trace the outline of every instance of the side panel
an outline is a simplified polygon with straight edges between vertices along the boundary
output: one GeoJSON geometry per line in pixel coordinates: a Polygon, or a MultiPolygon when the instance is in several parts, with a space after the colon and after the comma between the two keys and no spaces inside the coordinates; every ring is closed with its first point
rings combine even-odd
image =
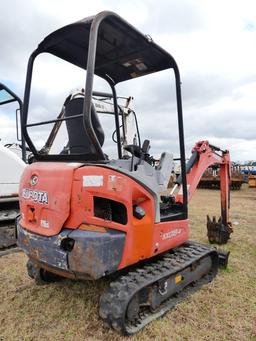
{"type": "Polygon", "coordinates": [[[141,186],[132,179],[125,175],[111,169],[94,166],[86,166],[75,170],[72,190],[71,209],[71,213],[69,218],[65,224],[65,228],[77,228],[84,223],[118,230],[126,233],[124,252],[120,266],[123,267],[135,263],[140,260],[150,257],[152,246],[154,214],[154,201],[151,195],[141,186]],[[94,197],[98,197],[113,200],[126,206],[127,212],[127,224],[118,223],[112,220],[103,219],[95,216],[94,209],[94,197]],[[133,215],[133,205],[138,205],[145,210],[145,216],[142,220],[136,219],[133,215]]]}
{"type": "Polygon", "coordinates": [[[152,255],[155,254],[161,253],[182,244],[189,239],[189,220],[176,220],[178,221],[162,222],[164,223],[155,224],[154,229],[154,233],[152,249],[152,255]]]}
{"type": "Polygon", "coordinates": [[[65,223],[65,228],[76,228],[84,223],[114,229],[125,232],[126,234],[123,256],[119,268],[120,269],[137,262],[151,257],[183,243],[188,239],[189,230],[188,227],[188,220],[173,221],[171,222],[154,223],[155,210],[153,197],[150,193],[134,180],[123,174],[108,168],[89,166],[85,166],[76,170],[74,174],[74,180],[72,189],[71,212],[69,219],[65,223]],[[127,224],[121,224],[114,221],[96,217],[94,213],[94,196],[117,201],[123,204],[127,209],[127,224]],[[145,211],[145,215],[142,219],[138,219],[133,216],[133,209],[134,205],[138,205],[145,211]]]}

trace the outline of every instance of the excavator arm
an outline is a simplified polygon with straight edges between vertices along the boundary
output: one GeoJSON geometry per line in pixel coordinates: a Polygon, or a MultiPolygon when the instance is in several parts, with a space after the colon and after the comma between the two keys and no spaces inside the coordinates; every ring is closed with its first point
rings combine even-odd
{"type": "MultiPolygon", "coordinates": [[[[215,242],[221,244],[226,243],[229,238],[231,232],[233,232],[229,219],[230,197],[230,180],[231,176],[230,159],[229,151],[221,149],[212,145],[207,141],[199,141],[193,148],[191,157],[186,166],[188,195],[189,202],[194,193],[201,178],[208,167],[217,164],[220,168],[220,179],[221,201],[221,216],[217,222],[214,216],[212,221],[207,215],[207,221],[208,237],[210,242],[215,242]]],[[[175,202],[183,202],[182,186],[175,198],[175,202]]],[[[179,177],[176,182],[178,186],[181,185],[181,177],[179,177]]]]}

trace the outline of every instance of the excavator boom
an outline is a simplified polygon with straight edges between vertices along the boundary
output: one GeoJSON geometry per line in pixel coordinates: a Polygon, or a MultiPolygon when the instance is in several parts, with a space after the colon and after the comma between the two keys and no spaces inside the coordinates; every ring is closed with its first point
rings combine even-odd
{"type": "MultiPolygon", "coordinates": [[[[210,144],[208,141],[198,141],[192,149],[192,154],[190,159],[187,164],[186,170],[187,174],[187,179],[188,201],[191,200],[198,185],[204,173],[209,166],[215,165],[219,165],[220,169],[220,180],[221,202],[221,216],[217,222],[215,216],[212,221],[207,215],[207,224],[209,241],[219,243],[219,244],[226,243],[229,238],[230,233],[233,232],[229,219],[230,197],[231,164],[229,151],[220,149],[220,148],[210,144]]],[[[182,185],[175,199],[178,202],[183,202],[182,185]]],[[[176,182],[179,186],[181,184],[181,180],[179,177],[176,182]]]]}

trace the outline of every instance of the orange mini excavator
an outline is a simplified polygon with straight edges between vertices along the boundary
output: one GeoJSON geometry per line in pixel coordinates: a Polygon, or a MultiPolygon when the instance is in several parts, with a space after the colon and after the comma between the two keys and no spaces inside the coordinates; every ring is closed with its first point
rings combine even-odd
{"type": "Polygon", "coordinates": [[[47,36],[29,58],[24,98],[23,121],[23,133],[33,155],[30,165],[25,168],[20,185],[20,202],[21,216],[17,222],[18,244],[28,256],[28,274],[38,283],[48,282],[60,277],[79,279],[97,279],[114,273],[113,281],[100,299],[99,314],[113,328],[123,334],[129,335],[135,333],[148,323],[164,314],[188,294],[214,278],[220,263],[227,263],[227,254],[218,251],[211,246],[189,241],[188,201],[192,196],[202,175],[209,165],[219,164],[221,175],[221,219],[218,223],[210,222],[228,239],[231,227],[228,219],[229,199],[230,164],[229,152],[210,145],[206,140],[195,143],[189,163],[185,163],[185,156],[180,78],[178,67],[173,57],[167,52],[114,13],[106,11],[61,28],[47,36]],[[171,154],[163,152],[158,164],[149,153],[150,142],[128,144],[123,147],[127,153],[123,154],[122,117],[117,103],[116,84],[167,69],[174,71],[177,106],[181,171],[175,187],[169,195],[160,195],[165,193],[174,162],[171,154]],[[28,123],[28,112],[34,59],[40,54],[46,52],[86,70],[86,81],[84,95],[70,96],[64,102],[64,114],[52,120],[28,123]],[[112,160],[104,153],[104,132],[92,101],[94,75],[101,77],[111,86],[114,108],[115,132],[118,157],[112,160]],[[33,127],[55,123],[62,121],[67,130],[68,142],[58,154],[39,152],[29,131],[33,127]]]}

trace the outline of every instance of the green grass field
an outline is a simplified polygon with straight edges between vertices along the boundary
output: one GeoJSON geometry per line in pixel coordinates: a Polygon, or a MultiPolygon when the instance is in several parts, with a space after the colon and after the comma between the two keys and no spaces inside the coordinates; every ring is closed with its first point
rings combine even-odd
{"type": "MultiPolygon", "coordinates": [[[[226,270],[221,270],[216,279],[188,298],[164,317],[150,324],[143,331],[128,339],[137,341],[150,340],[160,341],[167,340],[212,340],[231,340],[256,340],[256,189],[249,189],[244,185],[241,191],[232,191],[232,198],[231,221],[236,223],[232,237],[224,249],[231,251],[229,265],[226,270]]],[[[73,282],[68,280],[44,286],[36,286],[26,273],[26,256],[21,253],[0,257],[0,291],[1,295],[0,312],[0,341],[29,340],[128,340],[104,326],[98,315],[98,305],[99,297],[107,285],[107,280],[100,280],[96,282],[73,282]]],[[[206,214],[218,216],[220,209],[219,190],[198,190],[190,205],[191,233],[191,239],[207,243],[206,230],[206,214]]]]}

